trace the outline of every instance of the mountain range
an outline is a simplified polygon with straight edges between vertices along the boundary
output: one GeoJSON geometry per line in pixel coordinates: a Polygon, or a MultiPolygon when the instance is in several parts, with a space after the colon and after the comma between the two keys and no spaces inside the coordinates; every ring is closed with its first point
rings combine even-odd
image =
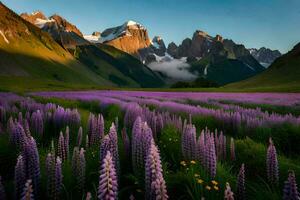
{"type": "Polygon", "coordinates": [[[254,49],[247,49],[244,45],[235,43],[232,39],[225,39],[220,35],[212,36],[202,30],[196,30],[190,38],[186,38],[178,45],[173,42],[166,45],[162,37],[156,36],[150,40],[147,28],[141,24],[133,21],[128,21],[118,26],[109,28],[101,32],[96,31],[90,35],[84,35],[76,26],[57,14],[47,17],[40,11],[32,13],[23,13],[18,15],[0,2],[0,84],[9,87],[34,87],[38,84],[40,88],[55,87],[109,87],[167,87],[179,81],[185,81],[189,82],[202,80],[210,85],[223,85],[234,82],[241,81],[245,86],[248,80],[256,80],[256,77],[268,76],[264,74],[274,74],[279,65],[285,65],[288,69],[290,61],[295,58],[287,54],[282,56],[279,51],[266,48],[254,49]]]}

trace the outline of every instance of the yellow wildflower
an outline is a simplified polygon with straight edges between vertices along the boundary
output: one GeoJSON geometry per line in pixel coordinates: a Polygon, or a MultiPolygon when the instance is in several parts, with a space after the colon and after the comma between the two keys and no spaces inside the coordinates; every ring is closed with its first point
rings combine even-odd
{"type": "Polygon", "coordinates": [[[211,190],[211,187],[207,185],[205,188],[208,190],[211,190]]]}
{"type": "Polygon", "coordinates": [[[200,175],[196,173],[195,172],[194,177],[198,178],[196,177],[200,177],[200,175]]]}
{"type": "Polygon", "coordinates": [[[218,182],[214,180],[210,181],[213,183],[211,184],[218,185],[218,182]]]}
{"type": "Polygon", "coordinates": [[[197,183],[202,184],[204,181],[201,179],[197,179],[197,183]]]}
{"type": "Polygon", "coordinates": [[[219,187],[218,186],[214,186],[214,189],[218,191],[219,189],[219,187]]]}
{"type": "Polygon", "coordinates": [[[182,166],[186,166],[186,162],[185,161],[181,161],[180,163],[182,166]]]}
{"type": "Polygon", "coordinates": [[[192,160],[189,162],[192,164],[196,164],[196,161],[192,160]]]}

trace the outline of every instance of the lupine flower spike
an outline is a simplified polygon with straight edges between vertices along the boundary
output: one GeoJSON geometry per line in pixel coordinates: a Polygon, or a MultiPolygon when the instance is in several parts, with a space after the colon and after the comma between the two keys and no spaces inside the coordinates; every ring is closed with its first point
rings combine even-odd
{"type": "Polygon", "coordinates": [[[99,180],[98,195],[98,199],[101,200],[116,200],[117,198],[118,183],[116,174],[116,170],[114,164],[113,159],[110,152],[108,151],[104,159],[103,159],[101,168],[100,173],[99,180]]]}

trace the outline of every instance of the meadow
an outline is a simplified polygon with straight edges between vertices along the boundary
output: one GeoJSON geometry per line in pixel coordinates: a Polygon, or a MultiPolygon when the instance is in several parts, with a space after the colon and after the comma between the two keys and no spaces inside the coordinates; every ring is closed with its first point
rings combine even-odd
{"type": "Polygon", "coordinates": [[[102,90],[104,91],[36,92],[19,95],[7,92],[0,93],[0,199],[103,199],[107,200],[120,199],[140,199],[153,200],[178,199],[207,200],[218,199],[274,199],[295,200],[299,198],[296,178],[300,177],[300,93],[243,93],[122,91],[102,90]]]}

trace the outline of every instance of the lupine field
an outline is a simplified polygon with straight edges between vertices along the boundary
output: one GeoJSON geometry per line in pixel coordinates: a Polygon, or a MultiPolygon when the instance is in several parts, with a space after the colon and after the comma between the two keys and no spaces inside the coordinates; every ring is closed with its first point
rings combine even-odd
{"type": "Polygon", "coordinates": [[[237,200],[254,199],[271,199],[300,200],[297,185],[300,175],[300,94],[270,93],[208,93],[172,92],[112,91],[79,91],[77,92],[40,92],[21,95],[10,93],[0,93],[0,200],[11,199],[31,200],[36,199],[94,199],[107,200],[122,199],[135,200],[144,199],[149,200],[184,199],[189,200],[216,199],[237,200]]]}

